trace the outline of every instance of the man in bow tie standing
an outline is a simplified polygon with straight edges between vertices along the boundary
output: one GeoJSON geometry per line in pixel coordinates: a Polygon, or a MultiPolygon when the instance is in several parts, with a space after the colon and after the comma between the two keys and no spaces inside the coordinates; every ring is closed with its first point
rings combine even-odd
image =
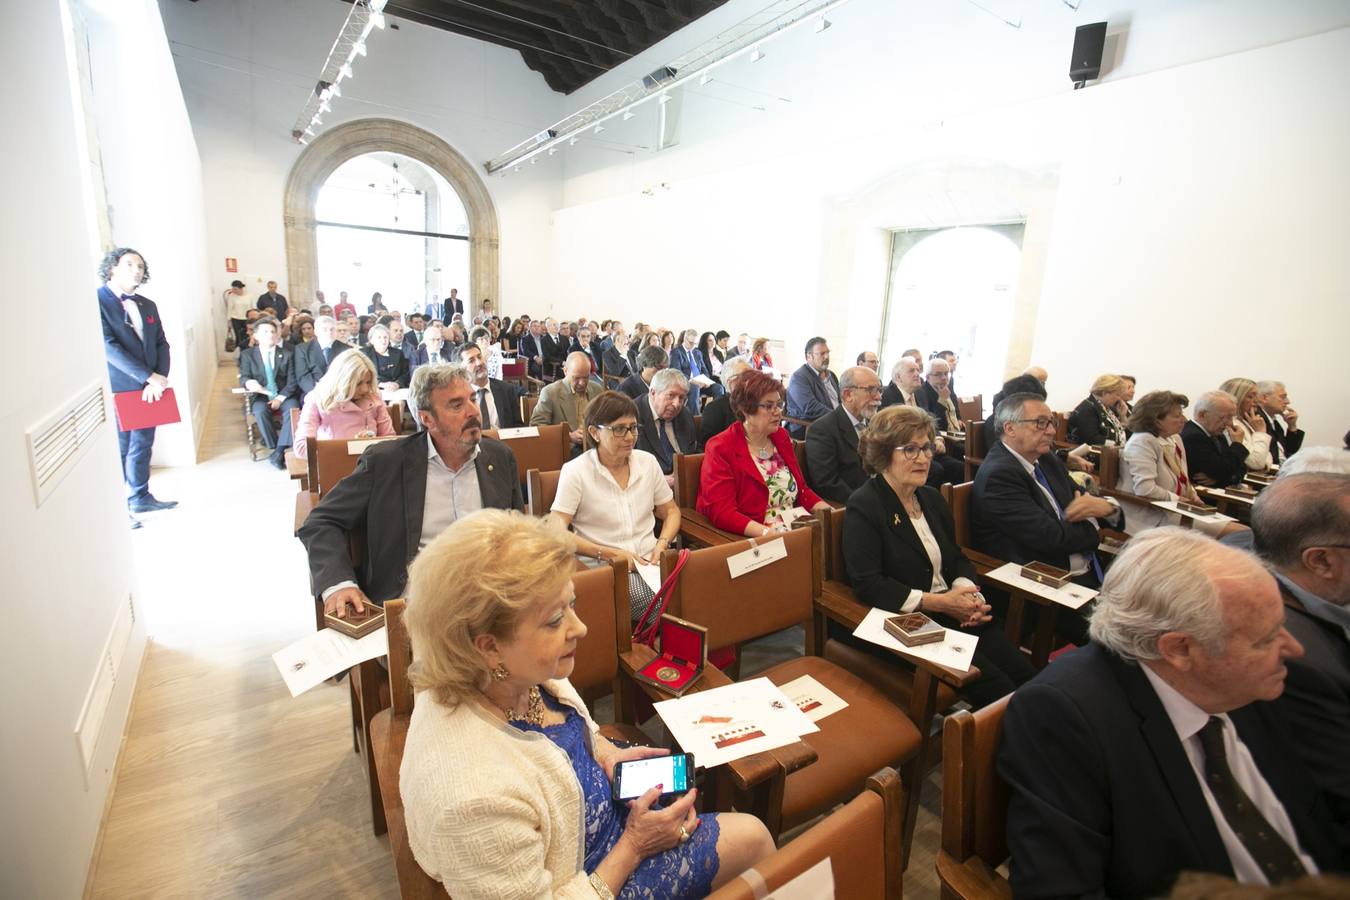
{"type": "MultiPolygon", "coordinates": [[[[111,250],[101,262],[98,273],[105,284],[97,291],[112,392],[141,391],[145,402],[158,402],[167,388],[170,363],[170,350],[155,303],[137,293],[138,287],[149,281],[148,268],[142,256],[134,250],[124,247],[111,250]]],[[[149,491],[149,473],[155,427],[118,432],[122,468],[128,491],[128,508],[134,514],[174,508],[178,502],[157,500],[149,491]]],[[[132,528],[140,528],[140,522],[132,518],[132,528]]]]}

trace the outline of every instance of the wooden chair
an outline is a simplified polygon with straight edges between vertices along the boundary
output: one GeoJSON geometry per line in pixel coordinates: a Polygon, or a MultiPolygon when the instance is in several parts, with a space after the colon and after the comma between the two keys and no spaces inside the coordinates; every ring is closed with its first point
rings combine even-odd
{"type": "Polygon", "coordinates": [[[1007,859],[1006,824],[1009,789],[996,772],[995,765],[1002,720],[1009,698],[1005,698],[976,712],[959,711],[946,719],[943,733],[944,759],[941,844],[936,865],[943,900],[1004,900],[1012,897],[1011,885],[994,870],[1007,859]]]}
{"type": "Polygon", "coordinates": [[[958,414],[962,420],[984,420],[984,414],[981,393],[970,397],[959,397],[957,401],[958,414]]]}
{"type": "MultiPolygon", "coordinates": [[[[373,717],[370,724],[372,757],[378,778],[375,786],[383,809],[402,899],[447,898],[445,888],[417,865],[409,845],[399,783],[399,774],[414,698],[406,674],[411,658],[411,649],[403,620],[404,600],[392,600],[384,604],[389,641],[388,706],[373,717]]],[[[618,656],[631,648],[628,579],[620,563],[579,573],[574,579],[578,614],[588,626],[588,632],[578,645],[571,683],[583,694],[607,686],[614,692],[616,716],[631,708],[631,683],[619,667],[618,656]]],[[[648,743],[646,736],[632,725],[620,723],[602,725],[601,733],[612,739],[648,743]]]]}
{"type": "Polygon", "coordinates": [[[967,419],[963,416],[965,428],[965,481],[973,481],[974,474],[988,452],[982,419],[967,419]]]}
{"type": "Polygon", "coordinates": [[[242,411],[246,429],[246,436],[249,448],[250,460],[256,462],[259,458],[258,453],[260,446],[256,424],[256,420],[251,411],[248,393],[241,390],[239,394],[242,401],[242,411]]]}
{"type": "Polygon", "coordinates": [[[675,479],[674,495],[681,514],[681,526],[680,533],[688,544],[699,546],[715,546],[745,539],[742,535],[736,535],[718,528],[697,509],[697,503],[703,454],[687,454],[675,453],[673,471],[675,479]]]}
{"type": "Polygon", "coordinates": [[[560,470],[542,472],[537,469],[530,469],[527,473],[526,512],[530,515],[538,517],[548,516],[556,494],[560,476],[560,470]]]}
{"type": "Polygon", "coordinates": [[[519,405],[521,420],[522,422],[529,423],[533,412],[537,406],[538,398],[538,394],[521,394],[519,397],[519,405]]]}
{"type": "MultiPolygon", "coordinates": [[[[298,533],[309,514],[327,492],[343,478],[352,473],[360,459],[360,454],[351,454],[348,440],[316,440],[307,441],[307,456],[305,460],[307,475],[295,500],[294,533],[298,533]]],[[[374,439],[377,440],[392,440],[394,436],[374,439]]]]}
{"type": "Polygon", "coordinates": [[[900,777],[893,769],[885,768],[868,778],[865,789],[851,801],[734,880],[709,895],[709,900],[754,900],[776,890],[823,860],[830,860],[834,883],[834,896],[851,900],[891,900],[902,897],[901,824],[903,793],[900,777]]]}
{"type": "MultiPolygon", "coordinates": [[[[934,716],[951,707],[959,698],[958,691],[980,677],[979,668],[972,666],[964,672],[934,663],[897,654],[892,662],[885,661],[843,642],[830,638],[826,627],[832,621],[852,633],[869,613],[870,608],[859,601],[845,580],[842,547],[844,509],[830,509],[815,513],[821,529],[824,579],[813,624],[816,645],[825,659],[852,673],[879,690],[907,715],[921,735],[920,751],[905,773],[907,783],[918,785],[928,770],[931,726],[934,716]]],[[[907,842],[917,819],[917,797],[912,793],[907,799],[904,822],[907,842]]]]}
{"type": "Polygon", "coordinates": [[[800,470],[806,478],[808,484],[810,480],[807,470],[808,466],[805,440],[792,439],[792,443],[795,458],[800,470]]]}
{"type": "MultiPolygon", "coordinates": [[[[516,458],[522,490],[527,488],[527,474],[530,469],[537,469],[543,472],[558,471],[569,458],[571,450],[570,429],[565,424],[535,426],[538,430],[538,436],[511,438],[504,441],[516,458]]],[[[499,432],[495,429],[486,429],[481,433],[486,437],[499,439],[499,432]]]]}
{"type": "MultiPolygon", "coordinates": [[[[308,491],[309,467],[308,460],[299,458],[295,453],[293,448],[285,452],[285,461],[288,474],[291,479],[300,481],[300,491],[308,491]]],[[[292,440],[294,445],[294,436],[298,429],[300,410],[292,407],[289,412],[292,440]]]]}
{"type": "Polygon", "coordinates": [[[399,435],[403,434],[404,424],[404,404],[402,401],[387,405],[387,408],[394,434],[399,435]]]}
{"type": "Polygon", "coordinates": [[[618,390],[624,379],[623,377],[605,372],[602,376],[604,387],[608,390],[618,390]]]}
{"type": "MultiPolygon", "coordinates": [[[[757,815],[775,837],[816,817],[860,792],[868,775],[881,767],[920,756],[922,741],[920,730],[876,688],[818,655],[812,625],[821,593],[820,527],[814,520],[773,540],[783,540],[787,556],[732,580],[727,559],[758,546],[752,539],[693,551],[671,593],[670,612],[706,627],[710,648],[737,645],[798,624],[806,625],[805,656],[782,662],[754,675],[781,685],[808,674],[844,700],[849,706],[817,723],[821,731],[802,736],[798,745],[808,752],[764,766],[755,756],[715,770],[713,796],[720,809],[729,797],[732,806],[757,815]]],[[[678,557],[674,550],[663,554],[663,573],[668,572],[678,557]]],[[[917,800],[916,783],[908,796],[917,800]]]]}

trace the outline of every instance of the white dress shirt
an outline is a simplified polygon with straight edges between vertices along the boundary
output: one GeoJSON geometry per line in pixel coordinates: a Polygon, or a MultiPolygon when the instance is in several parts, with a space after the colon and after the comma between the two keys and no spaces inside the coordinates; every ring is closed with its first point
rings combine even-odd
{"type": "MultiPolygon", "coordinates": [[[[1035,467],[1033,463],[1029,462],[1020,454],[1009,450],[1010,454],[1018,461],[1057,511],[1062,515],[1063,509],[1050,491],[1035,476],[1035,467]]],[[[1074,553],[1069,556],[1070,565],[1069,570],[1072,575],[1083,575],[1089,570],[1090,564],[1088,556],[1081,553],[1074,553]]],[[[1103,498],[1118,509],[1120,505],[1112,498],[1103,498]]],[[[1100,527],[1096,519],[1088,519],[1096,529],[1100,527]]]]}
{"type": "Polygon", "coordinates": [[[428,448],[427,477],[419,551],[457,520],[483,508],[475,463],[480,451],[478,446],[460,469],[452,470],[441,458],[432,439],[428,436],[428,448]]]}
{"type": "Polygon", "coordinates": [[[498,429],[502,427],[500,415],[495,404],[495,399],[490,386],[483,386],[473,385],[475,406],[480,404],[480,395],[487,408],[489,419],[482,423],[482,429],[498,429]]]}
{"type": "Polygon", "coordinates": [[[645,451],[634,449],[629,458],[629,479],[627,489],[620,488],[613,476],[600,462],[597,450],[592,449],[563,465],[552,510],[572,517],[572,526],[578,535],[597,544],[622,549],[637,555],[646,555],[656,546],[654,509],[674,498],[656,457],[645,451]]]}
{"type": "MultiPolygon", "coordinates": [[[[1204,772],[1204,754],[1198,734],[1211,716],[1155,673],[1148,665],[1140,663],[1141,668],[1158,696],[1179,738],[1218,831],[1238,881],[1247,884],[1269,884],[1259,866],[1228,823],[1207,784],[1204,772]]],[[[1319,870],[1313,860],[1299,845],[1296,833],[1280,800],[1276,797],[1225,713],[1217,716],[1223,723],[1223,737],[1227,762],[1236,782],[1266,820],[1295,851],[1309,874],[1317,874],[1319,870]]]]}
{"type": "Polygon", "coordinates": [[[138,305],[133,297],[120,300],[124,311],[133,330],[139,339],[144,340],[143,323],[142,317],[138,305]]]}

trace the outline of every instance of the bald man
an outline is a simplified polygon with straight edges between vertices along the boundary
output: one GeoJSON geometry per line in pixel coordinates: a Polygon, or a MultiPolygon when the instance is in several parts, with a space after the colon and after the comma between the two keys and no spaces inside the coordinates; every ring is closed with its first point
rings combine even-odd
{"type": "Polygon", "coordinates": [[[562,379],[546,386],[540,393],[538,402],[529,422],[532,426],[561,424],[568,424],[573,446],[572,457],[579,456],[582,450],[585,411],[591,400],[604,391],[603,385],[592,379],[592,359],[588,353],[577,351],[569,354],[565,360],[562,379]]]}

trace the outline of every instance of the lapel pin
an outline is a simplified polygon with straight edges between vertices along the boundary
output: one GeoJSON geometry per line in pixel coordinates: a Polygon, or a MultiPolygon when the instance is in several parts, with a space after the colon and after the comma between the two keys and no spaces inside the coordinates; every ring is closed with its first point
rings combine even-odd
{"type": "Polygon", "coordinates": [[[898,526],[901,524],[899,514],[894,514],[893,525],[898,526]]]}
{"type": "Polygon", "coordinates": [[[488,464],[487,468],[489,472],[493,471],[493,466],[492,464],[488,464]]]}

